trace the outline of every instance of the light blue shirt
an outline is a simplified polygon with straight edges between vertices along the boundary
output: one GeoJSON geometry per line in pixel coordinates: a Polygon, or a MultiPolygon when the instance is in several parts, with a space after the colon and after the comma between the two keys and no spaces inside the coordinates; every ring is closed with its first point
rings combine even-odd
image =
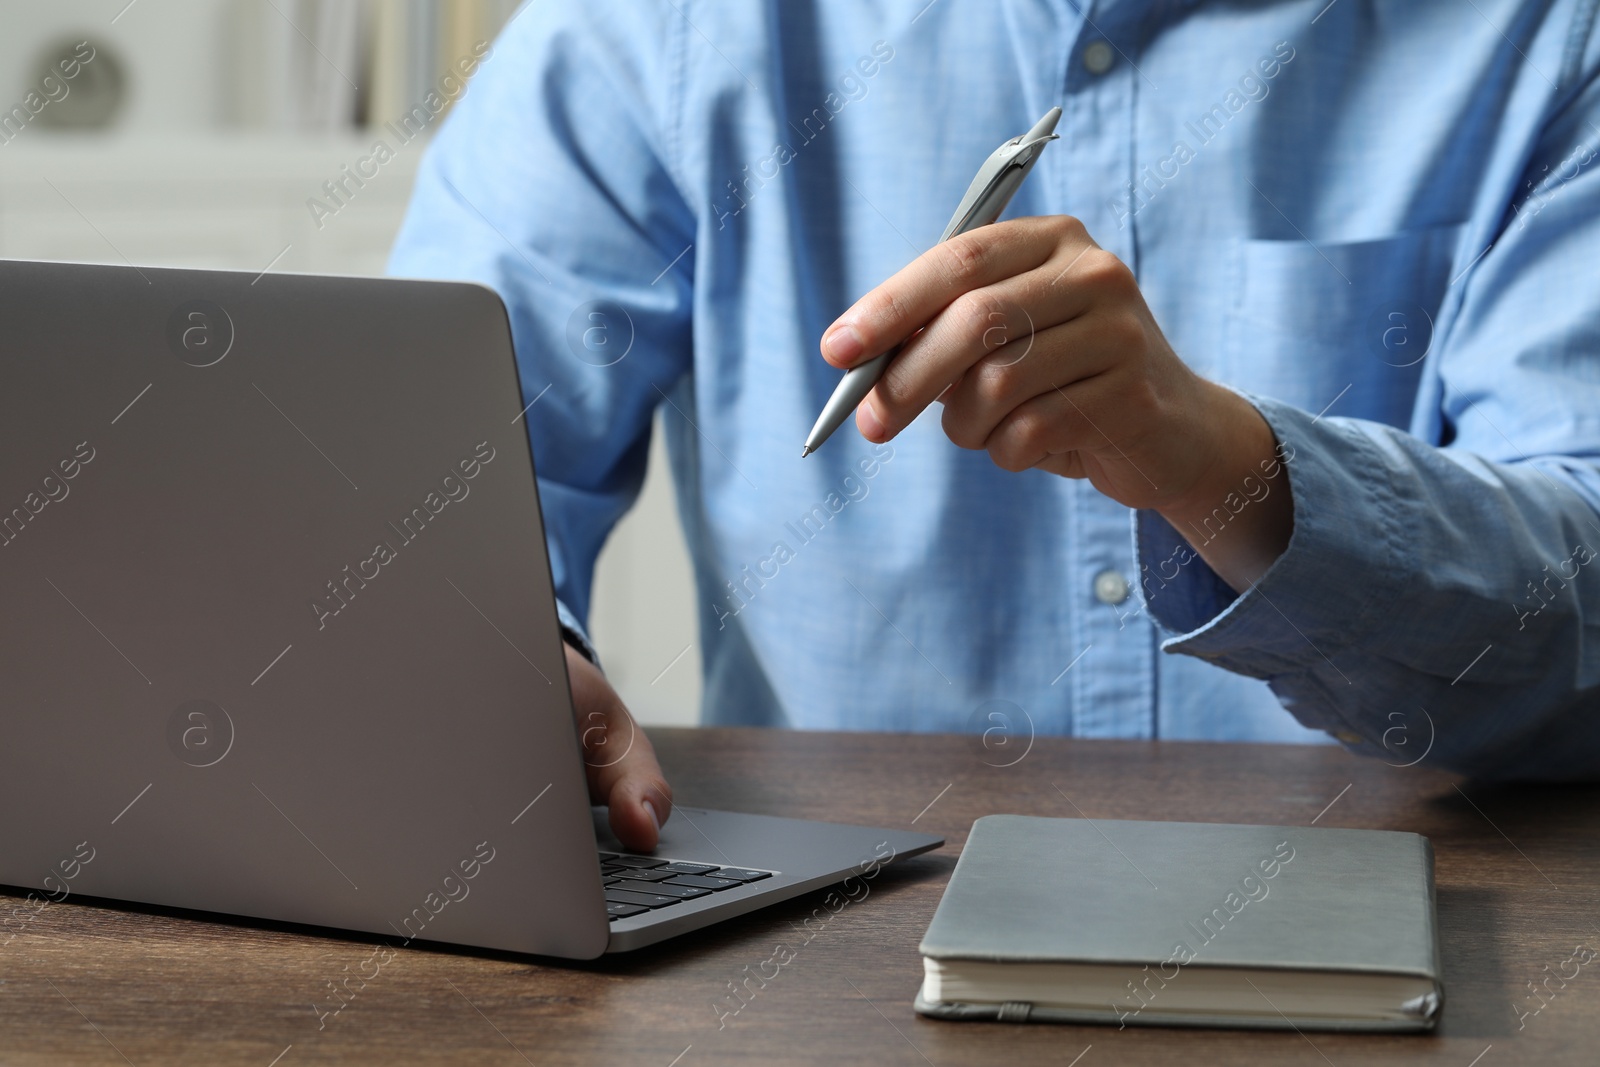
{"type": "MultiPolygon", "coordinates": [[[[1298,741],[1329,739],[1398,765],[1418,760],[1495,775],[1588,776],[1600,762],[1600,189],[1600,42],[1595,0],[1298,0],[1245,5],[1133,0],[903,0],[830,4],[813,0],[535,1],[513,21],[430,148],[390,268],[401,275],[481,280],[509,307],[563,619],[582,629],[597,550],[640,489],[653,413],[663,409],[684,525],[697,573],[706,721],[832,729],[959,730],[990,724],[1080,737],[1298,741]],[[1131,268],[1172,346],[1194,370],[1249,395],[1281,440],[1294,500],[1294,539],[1259,585],[1236,597],[1164,521],[1044,472],[1008,473],[945,439],[935,407],[889,446],[870,446],[849,425],[804,462],[799,445],[840,376],[818,356],[819,336],[836,315],[935,242],[981,160],[1059,104],[1059,130],[1007,215],[1070,213],[1131,268]]],[[[1267,483],[1244,480],[1200,536],[1220,536],[1267,483]]]]}

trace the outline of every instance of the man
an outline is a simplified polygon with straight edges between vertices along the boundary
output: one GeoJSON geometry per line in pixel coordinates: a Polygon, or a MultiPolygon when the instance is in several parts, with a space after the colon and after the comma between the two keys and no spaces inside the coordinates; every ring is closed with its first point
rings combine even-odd
{"type": "MultiPolygon", "coordinates": [[[[1089,737],[1328,740],[1368,755],[1504,776],[1583,777],[1600,767],[1600,583],[1591,564],[1600,545],[1600,165],[1600,39],[1593,0],[1201,3],[944,0],[842,6],[786,0],[531,5],[513,21],[429,153],[391,266],[396,273],[482,280],[506,298],[518,352],[580,715],[626,721],[583,636],[593,559],[641,484],[652,413],[662,408],[699,589],[707,721],[829,728],[956,730],[997,699],[1039,731],[1089,737]],[[1064,116],[1005,222],[932,247],[980,161],[1058,104],[1064,116]],[[848,428],[802,462],[798,447],[844,368],[911,338],[848,428]]],[[[592,778],[626,841],[649,848],[671,797],[646,744],[592,778]]]]}

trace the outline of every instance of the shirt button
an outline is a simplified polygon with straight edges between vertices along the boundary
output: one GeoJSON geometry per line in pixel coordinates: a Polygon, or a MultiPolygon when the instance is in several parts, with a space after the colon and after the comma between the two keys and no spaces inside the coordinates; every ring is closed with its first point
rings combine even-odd
{"type": "Polygon", "coordinates": [[[1085,68],[1090,74],[1098,76],[1107,72],[1112,66],[1114,62],[1114,52],[1110,45],[1104,40],[1096,40],[1087,45],[1083,50],[1081,59],[1085,68]]]}
{"type": "Polygon", "coordinates": [[[1129,584],[1122,574],[1114,570],[1105,570],[1096,575],[1093,582],[1093,591],[1096,598],[1101,602],[1108,605],[1116,605],[1126,600],[1129,594],[1129,584]]]}

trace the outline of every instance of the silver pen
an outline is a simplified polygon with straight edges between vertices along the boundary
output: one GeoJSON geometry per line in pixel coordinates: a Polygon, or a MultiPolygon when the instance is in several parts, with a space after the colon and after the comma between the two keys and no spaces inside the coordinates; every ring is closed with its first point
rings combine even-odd
{"type": "MultiPolygon", "coordinates": [[[[996,221],[1034,165],[1044,145],[1059,136],[1053,132],[1062,110],[1055,106],[1026,134],[1007,141],[992,153],[978,171],[941,237],[939,242],[996,221]]],[[[903,345],[897,345],[846,372],[821,412],[803,446],[802,458],[817,450],[863,401],[903,345]]]]}

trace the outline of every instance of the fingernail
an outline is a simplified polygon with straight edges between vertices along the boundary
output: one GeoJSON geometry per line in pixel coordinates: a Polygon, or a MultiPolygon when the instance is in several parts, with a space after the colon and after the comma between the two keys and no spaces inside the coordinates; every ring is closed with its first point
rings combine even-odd
{"type": "Polygon", "coordinates": [[[875,412],[870,401],[863,403],[858,410],[857,416],[858,428],[864,437],[874,441],[883,436],[885,428],[882,422],[875,412]]]}
{"type": "Polygon", "coordinates": [[[842,363],[851,361],[863,352],[863,342],[860,334],[853,325],[846,324],[837,327],[824,337],[823,346],[825,354],[835,361],[842,363]]]}
{"type": "Polygon", "coordinates": [[[658,834],[661,828],[661,821],[655,807],[651,801],[647,799],[643,801],[643,805],[650,817],[658,834]]]}

